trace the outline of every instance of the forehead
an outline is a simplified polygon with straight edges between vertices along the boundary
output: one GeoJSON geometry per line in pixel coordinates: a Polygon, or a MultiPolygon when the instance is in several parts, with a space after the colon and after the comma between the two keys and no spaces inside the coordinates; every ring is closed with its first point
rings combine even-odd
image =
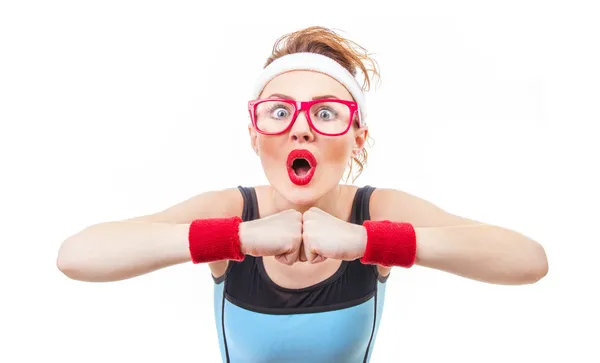
{"type": "Polygon", "coordinates": [[[353,100],[352,96],[343,85],[333,78],[325,74],[313,71],[290,71],[277,76],[268,83],[261,94],[260,98],[266,98],[275,93],[287,95],[297,100],[309,100],[316,96],[325,95],[332,95],[344,100],[353,100]]]}

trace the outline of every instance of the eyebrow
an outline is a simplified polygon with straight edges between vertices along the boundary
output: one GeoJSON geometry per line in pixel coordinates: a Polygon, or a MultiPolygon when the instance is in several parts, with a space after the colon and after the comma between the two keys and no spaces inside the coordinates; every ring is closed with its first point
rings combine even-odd
{"type": "MultiPolygon", "coordinates": [[[[276,94],[272,94],[267,98],[271,98],[276,97],[285,99],[294,100],[294,98],[290,96],[284,94],[274,93],[276,94]]],[[[335,99],[339,99],[339,97],[332,95],[320,95],[322,96],[318,96],[312,97],[313,100],[324,99],[328,99],[332,98],[335,99]]]]}

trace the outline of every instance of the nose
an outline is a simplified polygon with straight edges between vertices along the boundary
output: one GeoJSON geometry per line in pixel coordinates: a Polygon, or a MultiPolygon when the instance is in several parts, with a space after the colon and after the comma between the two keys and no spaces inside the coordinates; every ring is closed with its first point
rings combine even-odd
{"type": "Polygon", "coordinates": [[[307,142],[311,142],[314,140],[314,136],[313,131],[310,126],[305,114],[305,111],[300,111],[290,131],[290,137],[292,141],[307,142]]]}

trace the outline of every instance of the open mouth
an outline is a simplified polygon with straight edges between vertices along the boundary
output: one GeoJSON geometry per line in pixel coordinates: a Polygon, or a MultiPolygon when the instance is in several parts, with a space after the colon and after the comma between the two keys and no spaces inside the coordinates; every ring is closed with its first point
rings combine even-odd
{"type": "Polygon", "coordinates": [[[294,159],[291,166],[295,174],[300,177],[307,175],[311,168],[310,164],[307,159],[303,158],[298,158],[294,159]]]}
{"type": "Polygon", "coordinates": [[[288,155],[287,164],[288,174],[292,182],[297,185],[305,185],[309,183],[314,175],[317,164],[316,158],[314,156],[310,151],[303,149],[295,149],[288,155]]]}

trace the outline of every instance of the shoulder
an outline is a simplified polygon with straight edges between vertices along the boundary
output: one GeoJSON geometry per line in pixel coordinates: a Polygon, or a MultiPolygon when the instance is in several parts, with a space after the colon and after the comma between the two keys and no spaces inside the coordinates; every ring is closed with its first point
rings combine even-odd
{"type": "Polygon", "coordinates": [[[400,221],[410,223],[417,227],[430,227],[471,224],[476,224],[480,222],[456,215],[448,212],[432,202],[410,193],[396,189],[388,188],[376,188],[372,194],[370,204],[370,211],[372,220],[385,220],[400,221]]]}

